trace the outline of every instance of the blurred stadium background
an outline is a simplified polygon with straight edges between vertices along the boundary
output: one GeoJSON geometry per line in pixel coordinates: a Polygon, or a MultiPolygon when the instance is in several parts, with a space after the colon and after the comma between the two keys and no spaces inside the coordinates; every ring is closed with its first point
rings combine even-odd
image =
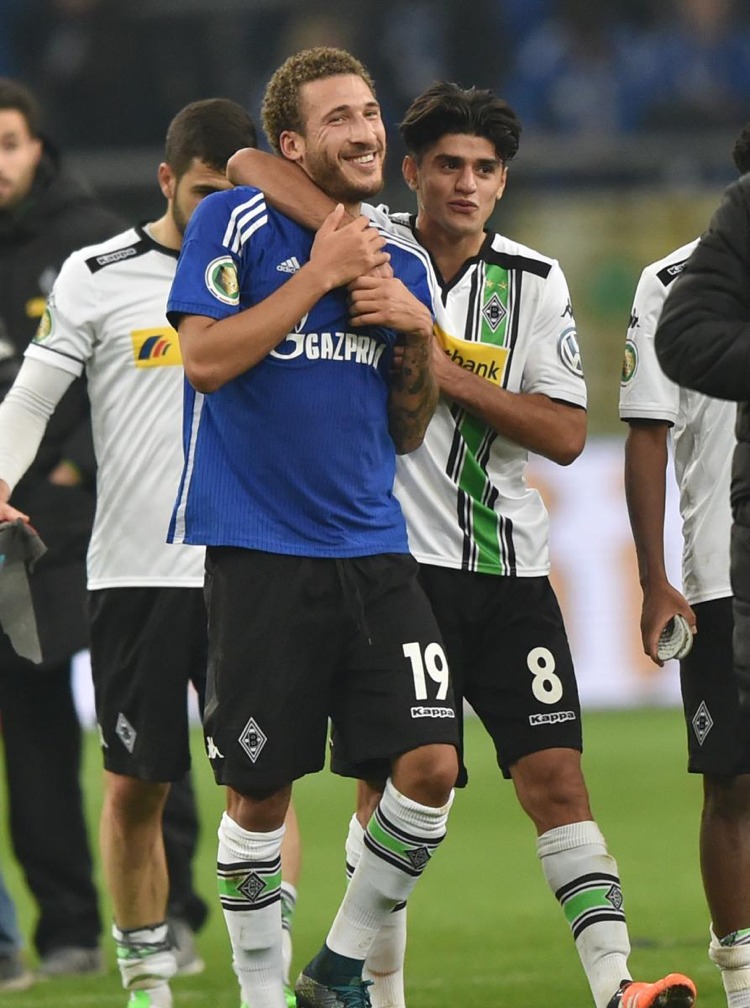
{"type": "MultiPolygon", "coordinates": [[[[638,635],[639,593],[621,486],[623,428],[617,417],[618,380],[632,296],[641,267],[701,233],[733,171],[730,154],[734,138],[750,115],[750,8],[741,0],[471,0],[193,0],[0,0],[0,73],[19,77],[36,91],[46,111],[47,131],[112,206],[134,221],[160,213],[155,175],[167,123],[182,104],[218,94],[241,102],[258,118],[263,85],[274,68],[291,52],[315,44],[339,44],[360,56],[372,71],[389,128],[392,146],[384,199],[392,208],[413,209],[412,196],[400,181],[401,150],[395,126],[411,98],[436,78],[492,87],[514,104],[525,126],[520,149],[493,226],[561,261],[571,288],[590,394],[590,440],[584,455],[569,471],[535,462],[531,476],[542,485],[552,514],[555,575],[571,630],[585,701],[589,706],[673,702],[678,692],[674,667],[659,670],[642,656],[638,635]]],[[[679,536],[675,508],[670,506],[668,537],[671,569],[679,579],[679,536]]]]}

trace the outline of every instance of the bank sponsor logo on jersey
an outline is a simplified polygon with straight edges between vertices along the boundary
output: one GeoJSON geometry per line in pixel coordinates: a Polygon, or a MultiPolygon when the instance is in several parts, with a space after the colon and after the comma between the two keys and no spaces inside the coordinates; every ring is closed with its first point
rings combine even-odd
{"type": "Polygon", "coordinates": [[[131,337],[136,368],[145,368],[171,366],[181,366],[182,362],[177,331],[166,325],[158,328],[153,328],[131,331],[131,337]]]}
{"type": "Polygon", "coordinates": [[[311,360],[328,360],[357,363],[377,367],[386,347],[385,343],[363,333],[355,334],[340,332],[304,333],[293,332],[269,354],[279,360],[290,360],[301,357],[311,360]]]}
{"type": "Polygon", "coordinates": [[[583,369],[581,356],[577,338],[577,333],[575,327],[571,327],[563,331],[558,340],[558,354],[564,366],[572,373],[578,377],[583,378],[583,369]]]}
{"type": "Polygon", "coordinates": [[[43,343],[49,337],[52,331],[52,316],[49,307],[46,307],[41,317],[32,342],[43,343]]]}
{"type": "Polygon", "coordinates": [[[534,714],[529,716],[529,723],[532,727],[536,726],[557,724],[569,721],[575,721],[577,718],[576,712],[568,710],[569,711],[557,711],[534,714]]]}
{"type": "Polygon", "coordinates": [[[638,354],[635,342],[628,338],[625,343],[624,352],[621,375],[621,385],[627,385],[631,380],[636,372],[638,364],[638,354]]]}
{"type": "Polygon", "coordinates": [[[233,259],[228,256],[223,256],[211,261],[205,269],[205,283],[211,294],[224,304],[235,306],[239,303],[239,284],[236,265],[233,259]]]}
{"type": "Polygon", "coordinates": [[[411,718],[424,718],[451,719],[455,718],[455,711],[449,707],[437,706],[426,706],[420,705],[411,707],[411,718]]]}
{"type": "Polygon", "coordinates": [[[470,342],[453,337],[436,324],[435,331],[441,345],[450,359],[460,366],[498,385],[502,385],[509,354],[509,349],[491,344],[479,342],[470,342]]]}

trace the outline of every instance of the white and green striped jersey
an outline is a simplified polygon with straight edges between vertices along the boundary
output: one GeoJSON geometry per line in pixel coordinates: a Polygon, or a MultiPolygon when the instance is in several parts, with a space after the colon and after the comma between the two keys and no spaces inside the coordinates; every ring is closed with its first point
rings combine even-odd
{"type": "MultiPolygon", "coordinates": [[[[541,576],[549,572],[548,515],[539,493],[526,484],[527,450],[502,436],[447,398],[441,398],[422,446],[411,454],[399,457],[395,490],[407,519],[411,552],[422,563],[506,576],[541,576]]],[[[567,283],[558,262],[496,233],[488,232],[479,255],[467,261],[458,275],[445,285],[437,277],[437,294],[434,304],[437,334],[446,352],[456,362],[513,393],[539,393],[579,407],[586,407],[586,390],[567,283]]],[[[405,215],[391,215],[392,226],[403,235],[414,237],[414,220],[405,215]]]]}
{"type": "Polygon", "coordinates": [[[731,463],[736,441],[735,435],[736,403],[711,398],[695,391],[679,387],[662,372],[655,352],[654,336],[665,300],[698,242],[697,238],[644,269],[637,285],[626,338],[620,390],[619,413],[622,420],[655,420],[670,423],[675,475],[678,486],[683,539],[682,566],[682,590],[690,605],[731,595],[730,574],[730,545],[731,523],[730,493],[731,463]]]}

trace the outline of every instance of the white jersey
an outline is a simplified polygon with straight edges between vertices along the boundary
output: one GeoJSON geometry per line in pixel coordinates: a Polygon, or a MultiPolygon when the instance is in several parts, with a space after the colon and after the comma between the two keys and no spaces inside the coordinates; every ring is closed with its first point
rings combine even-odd
{"type": "Polygon", "coordinates": [[[710,398],[700,393],[679,387],[663,374],[655,354],[654,335],[660,314],[672,282],[681,272],[697,241],[693,241],[644,269],[636,290],[625,347],[619,405],[620,418],[624,420],[645,419],[665,421],[671,425],[675,472],[679,490],[684,545],[682,559],[683,593],[690,604],[730,596],[729,551],[731,520],[730,497],[730,471],[735,439],[736,404],[710,398]]]}
{"type": "Polygon", "coordinates": [[[108,240],[73,253],[64,264],[51,292],[46,313],[25,355],[78,376],[86,370],[97,465],[97,509],[88,555],[88,584],[91,589],[144,586],[200,587],[203,583],[203,550],[197,547],[170,545],[165,538],[182,467],[181,417],[184,373],[176,334],[165,319],[167,299],[176,268],[177,253],[156,244],[142,228],[134,228],[108,240]]]}
{"type": "MultiPolygon", "coordinates": [[[[441,398],[421,448],[398,459],[395,489],[407,520],[411,553],[422,563],[498,575],[541,576],[549,572],[548,515],[540,494],[526,484],[527,450],[502,436],[450,400],[441,398]]],[[[586,406],[586,391],[567,283],[558,263],[497,233],[489,232],[481,249],[448,284],[438,284],[434,305],[437,335],[451,360],[514,393],[539,393],[579,407],[586,406]]],[[[407,215],[394,215],[391,220],[397,232],[414,240],[413,223],[407,215]]]]}

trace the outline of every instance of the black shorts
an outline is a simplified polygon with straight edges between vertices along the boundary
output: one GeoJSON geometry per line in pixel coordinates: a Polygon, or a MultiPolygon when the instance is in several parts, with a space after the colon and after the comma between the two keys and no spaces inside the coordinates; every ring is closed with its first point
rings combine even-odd
{"type": "MultiPolygon", "coordinates": [[[[581,713],[577,685],[568,640],[557,600],[547,577],[508,577],[476,573],[422,564],[419,578],[427,593],[441,629],[451,669],[457,706],[466,699],[479,717],[494,742],[498,764],[506,778],[511,777],[510,768],[519,758],[549,748],[582,749],[581,713]]],[[[469,778],[464,766],[459,779],[459,786],[469,778]]]]}
{"type": "Polygon", "coordinates": [[[698,628],[690,654],[680,662],[680,676],[689,752],[688,767],[690,772],[724,777],[750,773],[750,715],[741,711],[733,665],[732,643],[733,625],[732,596],[693,605],[698,628]]]}
{"type": "Polygon", "coordinates": [[[307,558],[225,547],[208,547],[206,593],[209,618],[209,667],[204,724],[207,750],[217,782],[241,792],[279,787],[324,766],[329,716],[337,735],[336,753],[343,763],[334,770],[355,776],[369,776],[368,767],[431,742],[458,745],[457,721],[442,643],[430,606],[418,583],[416,562],[408,555],[397,554],[345,559],[307,558]]]}
{"type": "Polygon", "coordinates": [[[91,623],[91,662],[97,715],[106,770],[153,783],[180,780],[190,767],[188,711],[188,684],[192,682],[202,703],[207,665],[206,613],[201,588],[126,587],[96,590],[89,593],[89,611],[91,623]]]}

